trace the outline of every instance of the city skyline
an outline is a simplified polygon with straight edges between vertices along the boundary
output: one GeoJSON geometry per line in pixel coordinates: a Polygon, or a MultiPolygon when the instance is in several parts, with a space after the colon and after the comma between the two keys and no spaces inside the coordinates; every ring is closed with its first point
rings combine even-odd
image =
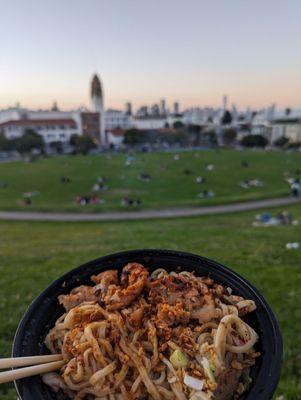
{"type": "Polygon", "coordinates": [[[60,2],[56,0],[51,2],[31,0],[23,4],[16,0],[2,5],[3,20],[0,27],[2,55],[0,62],[0,108],[13,106],[17,101],[28,108],[49,108],[55,99],[63,110],[89,105],[88,82],[95,71],[101,78],[104,90],[106,108],[124,108],[125,102],[131,101],[137,109],[140,105],[157,103],[163,97],[171,108],[173,101],[179,101],[182,109],[194,106],[221,106],[223,94],[229,95],[229,104],[235,103],[239,108],[260,108],[275,103],[281,108],[301,106],[301,55],[297,52],[301,30],[299,19],[301,3],[293,0],[286,2],[268,0],[264,2],[254,1],[251,8],[245,1],[232,0],[228,2],[180,1],[165,0],[164,3],[128,0],[110,2],[90,0],[84,4],[78,0],[60,2]]]}

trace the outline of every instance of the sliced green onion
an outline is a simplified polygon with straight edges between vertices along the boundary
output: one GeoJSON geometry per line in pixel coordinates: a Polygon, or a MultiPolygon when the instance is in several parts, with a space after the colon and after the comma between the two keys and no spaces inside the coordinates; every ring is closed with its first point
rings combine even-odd
{"type": "Polygon", "coordinates": [[[188,363],[189,360],[188,359],[185,353],[184,353],[179,350],[175,350],[170,357],[170,361],[175,368],[180,368],[185,367],[188,363]]]}
{"type": "Polygon", "coordinates": [[[201,363],[204,369],[205,374],[207,375],[210,380],[214,383],[216,383],[216,380],[214,375],[215,371],[215,365],[211,362],[209,362],[207,358],[203,357],[201,363]]]}

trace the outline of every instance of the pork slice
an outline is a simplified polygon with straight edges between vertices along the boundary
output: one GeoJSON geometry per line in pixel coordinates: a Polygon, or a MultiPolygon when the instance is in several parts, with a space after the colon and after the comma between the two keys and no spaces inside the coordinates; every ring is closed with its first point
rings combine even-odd
{"type": "Polygon", "coordinates": [[[232,400],[235,393],[237,389],[240,377],[241,377],[241,372],[242,371],[231,368],[230,368],[226,370],[222,372],[221,372],[217,378],[217,384],[218,384],[217,388],[214,392],[214,400],[232,400]]]}

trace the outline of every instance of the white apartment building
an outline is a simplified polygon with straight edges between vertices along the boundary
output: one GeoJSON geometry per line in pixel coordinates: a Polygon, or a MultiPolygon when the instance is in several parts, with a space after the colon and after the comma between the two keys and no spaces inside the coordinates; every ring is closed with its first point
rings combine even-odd
{"type": "Polygon", "coordinates": [[[24,134],[26,130],[30,129],[41,135],[43,139],[46,144],[57,141],[64,142],[69,142],[70,138],[73,134],[79,134],[78,129],[76,124],[74,120],[70,118],[42,119],[25,119],[9,120],[5,122],[0,123],[0,133],[4,134],[5,137],[9,139],[19,138],[24,134]]]}
{"type": "Polygon", "coordinates": [[[291,118],[287,117],[287,118],[278,119],[274,120],[272,127],[271,142],[273,143],[278,139],[282,137],[286,137],[291,143],[295,143],[300,142],[301,144],[301,118],[291,118]]]}
{"type": "Polygon", "coordinates": [[[107,131],[118,128],[124,129],[128,129],[132,127],[133,126],[133,122],[131,116],[126,114],[124,111],[112,109],[107,109],[105,115],[105,126],[107,131]]]}
{"type": "Polygon", "coordinates": [[[165,127],[168,122],[167,118],[166,116],[156,115],[144,115],[146,116],[138,115],[134,115],[132,119],[132,124],[136,129],[145,130],[156,130],[165,128],[165,127]]]}

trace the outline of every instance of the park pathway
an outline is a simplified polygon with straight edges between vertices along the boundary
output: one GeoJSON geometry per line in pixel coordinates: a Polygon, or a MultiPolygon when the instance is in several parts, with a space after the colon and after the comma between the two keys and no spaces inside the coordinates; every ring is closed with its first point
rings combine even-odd
{"type": "Polygon", "coordinates": [[[125,212],[87,213],[61,213],[39,212],[34,212],[4,211],[0,211],[0,220],[36,221],[117,221],[132,220],[155,219],[162,218],[185,217],[222,214],[266,208],[291,205],[301,202],[301,198],[284,197],[282,198],[269,199],[249,202],[233,203],[235,204],[188,208],[180,208],[156,210],[152,210],[125,212]]]}

